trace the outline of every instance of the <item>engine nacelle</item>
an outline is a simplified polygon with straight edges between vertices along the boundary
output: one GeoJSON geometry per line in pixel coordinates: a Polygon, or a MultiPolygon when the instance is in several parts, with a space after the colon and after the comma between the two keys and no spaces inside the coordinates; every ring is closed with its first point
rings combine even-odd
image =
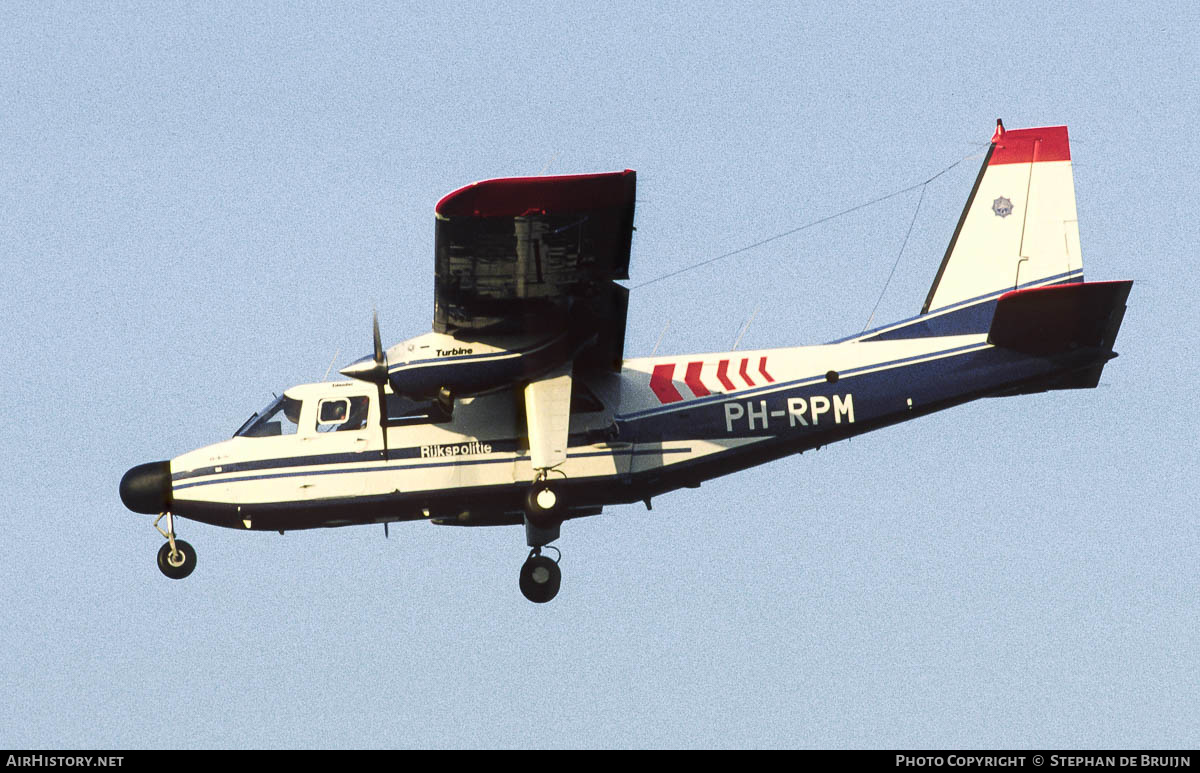
{"type": "MultiPolygon", "coordinates": [[[[394,393],[413,399],[432,399],[439,396],[440,389],[448,389],[455,397],[473,395],[500,389],[541,374],[565,362],[569,354],[566,334],[527,336],[507,336],[490,340],[464,341],[446,334],[428,333],[393,346],[386,351],[387,377],[394,393]]],[[[368,356],[357,361],[341,371],[345,376],[361,378],[375,367],[375,358],[368,356]]]]}

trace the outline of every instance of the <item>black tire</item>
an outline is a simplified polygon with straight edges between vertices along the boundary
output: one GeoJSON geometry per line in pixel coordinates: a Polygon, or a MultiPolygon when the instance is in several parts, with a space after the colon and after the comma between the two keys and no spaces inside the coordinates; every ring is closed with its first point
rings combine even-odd
{"type": "Polygon", "coordinates": [[[564,501],[560,488],[552,485],[546,481],[537,481],[530,487],[525,499],[525,513],[533,524],[541,528],[551,528],[561,522],[564,501]]]}
{"type": "Polygon", "coordinates": [[[165,576],[172,579],[183,579],[190,575],[196,566],[196,553],[190,544],[185,541],[176,539],[175,543],[178,554],[172,562],[171,557],[171,548],[169,542],[163,544],[158,553],[158,567],[165,576]]]}
{"type": "Polygon", "coordinates": [[[546,603],[553,599],[558,593],[561,582],[561,571],[557,563],[546,556],[539,555],[530,557],[521,568],[520,579],[520,587],[523,594],[529,601],[536,603],[546,603]]]}

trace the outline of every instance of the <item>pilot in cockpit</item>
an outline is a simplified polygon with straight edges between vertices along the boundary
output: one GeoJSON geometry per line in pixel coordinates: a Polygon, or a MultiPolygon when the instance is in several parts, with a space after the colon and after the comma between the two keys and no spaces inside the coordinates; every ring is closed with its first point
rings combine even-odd
{"type": "Polygon", "coordinates": [[[346,430],[356,430],[361,429],[366,426],[369,402],[369,398],[351,398],[351,406],[349,416],[346,422],[337,428],[339,431],[346,430]]]}

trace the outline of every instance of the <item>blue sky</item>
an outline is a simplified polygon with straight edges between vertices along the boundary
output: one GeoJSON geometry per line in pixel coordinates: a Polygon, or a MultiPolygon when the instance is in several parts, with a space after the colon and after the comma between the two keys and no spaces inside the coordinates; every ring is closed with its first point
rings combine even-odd
{"type": "MultiPolygon", "coordinates": [[[[1188,4],[1010,4],[514,4],[7,4],[0,8],[0,237],[5,413],[0,586],[4,605],[0,746],[19,747],[876,747],[1197,747],[1200,673],[1196,423],[1196,138],[1200,11],[1188,4]],[[159,575],[152,519],[125,511],[116,494],[124,470],[226,437],[274,392],[369,352],[371,308],[378,308],[386,344],[428,331],[432,312],[433,205],[446,191],[489,176],[639,170],[632,286],[922,181],[986,143],[998,116],[1010,127],[1069,124],[1087,277],[1137,280],[1116,350],[1099,389],[982,401],[660,498],[651,513],[630,505],[564,527],[564,588],[551,605],[529,605],[515,587],[525,548],[520,528],[453,530],[419,524],[288,533],[243,533],[182,521],[200,565],[184,583],[159,575]]],[[[632,293],[626,355],[661,353],[727,349],[752,315],[741,349],[823,342],[862,330],[895,261],[919,196],[913,192],[632,293]]],[[[876,323],[918,312],[978,167],[970,160],[930,184],[876,323]]]]}

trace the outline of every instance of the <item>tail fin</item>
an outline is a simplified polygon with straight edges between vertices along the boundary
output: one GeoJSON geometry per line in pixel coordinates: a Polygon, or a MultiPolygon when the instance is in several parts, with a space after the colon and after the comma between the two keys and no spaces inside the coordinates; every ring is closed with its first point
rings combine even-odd
{"type": "Polygon", "coordinates": [[[1003,291],[1084,280],[1068,134],[1065,126],[1006,131],[999,120],[992,143],[924,305],[922,314],[975,300],[991,299],[1003,291]]]}

